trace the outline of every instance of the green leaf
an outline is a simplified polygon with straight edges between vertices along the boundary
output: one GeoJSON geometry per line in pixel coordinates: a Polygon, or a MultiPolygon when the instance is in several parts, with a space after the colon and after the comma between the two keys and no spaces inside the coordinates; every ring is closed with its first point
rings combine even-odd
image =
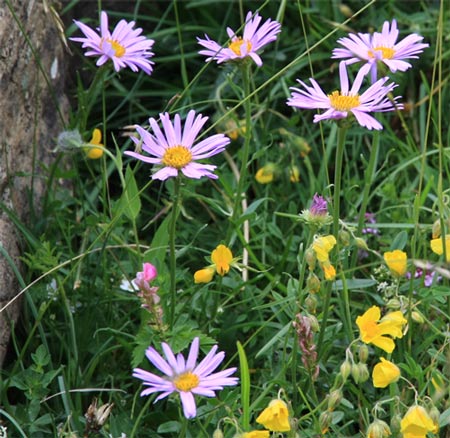
{"type": "Polygon", "coordinates": [[[390,247],[391,251],[396,249],[403,250],[405,247],[407,243],[408,239],[408,235],[406,231],[402,230],[394,238],[390,247]]]}
{"type": "Polygon", "coordinates": [[[237,344],[240,366],[241,402],[242,406],[242,426],[244,430],[248,430],[250,421],[250,377],[248,363],[244,348],[238,340],[237,344]]]}
{"type": "Polygon", "coordinates": [[[127,166],[125,176],[125,186],[121,197],[116,207],[116,214],[119,215],[124,214],[131,220],[135,220],[140,212],[141,207],[141,203],[138,189],[134,175],[133,171],[131,170],[130,166],[127,166]]]}

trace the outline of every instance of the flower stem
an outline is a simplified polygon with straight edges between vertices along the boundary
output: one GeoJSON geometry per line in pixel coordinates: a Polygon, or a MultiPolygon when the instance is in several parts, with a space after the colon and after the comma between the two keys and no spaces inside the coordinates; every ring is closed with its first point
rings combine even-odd
{"type": "MultiPolygon", "coordinates": [[[[339,254],[339,244],[338,237],[339,225],[340,207],[341,185],[343,158],[347,128],[343,127],[338,127],[338,137],[336,153],[334,182],[333,205],[333,234],[336,238],[336,253],[339,254]]],[[[332,289],[332,282],[327,283],[325,299],[323,309],[323,316],[317,346],[318,356],[321,357],[321,349],[327,324],[331,299],[332,289]]],[[[349,298],[347,294],[344,298],[347,302],[349,298]]],[[[348,303],[346,303],[344,307],[348,308],[348,303]]]]}
{"type": "Polygon", "coordinates": [[[175,240],[177,219],[179,214],[180,192],[180,177],[176,177],[174,180],[174,190],[171,220],[169,232],[169,259],[170,281],[170,305],[169,324],[169,328],[172,329],[174,324],[176,299],[176,263],[175,240]]]}
{"type": "Polygon", "coordinates": [[[246,63],[242,69],[243,84],[244,94],[243,98],[244,102],[245,118],[245,133],[244,144],[241,153],[241,164],[240,171],[237,183],[237,190],[232,213],[230,230],[227,237],[227,241],[230,242],[232,233],[232,229],[240,212],[241,199],[244,190],[247,178],[248,163],[251,137],[251,103],[249,98],[250,94],[250,64],[246,63]]]}

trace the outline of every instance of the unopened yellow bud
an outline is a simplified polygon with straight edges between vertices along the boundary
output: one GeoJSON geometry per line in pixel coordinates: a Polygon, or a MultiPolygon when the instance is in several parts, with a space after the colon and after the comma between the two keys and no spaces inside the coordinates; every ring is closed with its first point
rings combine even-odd
{"type": "Polygon", "coordinates": [[[328,429],[332,422],[332,413],[329,411],[325,411],[320,414],[319,418],[319,422],[321,433],[323,434],[327,433],[328,429]]]}
{"type": "Polygon", "coordinates": [[[338,234],[339,241],[341,242],[343,246],[349,246],[350,242],[350,234],[348,231],[344,230],[340,230],[338,234]]]}
{"type": "Polygon", "coordinates": [[[391,435],[391,431],[389,425],[385,422],[381,420],[377,419],[375,419],[369,426],[366,434],[367,438],[386,438],[390,436],[391,435]]]}
{"type": "Polygon", "coordinates": [[[212,438],[224,438],[224,435],[221,429],[219,428],[217,428],[213,433],[212,438]]]}
{"type": "Polygon", "coordinates": [[[354,14],[352,10],[348,5],[342,3],[340,4],[339,5],[339,9],[342,14],[345,18],[349,18],[353,16],[354,14]]]}
{"type": "Polygon", "coordinates": [[[318,278],[316,274],[312,273],[310,273],[307,279],[306,284],[308,291],[309,292],[313,294],[318,293],[320,290],[321,283],[319,278],[318,278]]]}
{"type": "Polygon", "coordinates": [[[311,271],[314,270],[316,263],[317,259],[315,251],[310,247],[311,248],[306,249],[304,254],[305,260],[308,265],[308,266],[311,271]]]}
{"type": "Polygon", "coordinates": [[[358,248],[365,250],[369,250],[369,249],[365,240],[361,238],[357,237],[356,239],[355,237],[355,242],[358,248]]]}
{"type": "Polygon", "coordinates": [[[420,324],[422,324],[426,321],[425,320],[423,316],[420,312],[416,311],[412,311],[411,313],[411,317],[413,320],[414,321],[420,324]]]}
{"type": "Polygon", "coordinates": [[[316,313],[317,305],[317,297],[316,299],[315,295],[309,295],[305,298],[305,302],[304,302],[306,310],[310,313],[312,314],[316,313]]]}
{"type": "Polygon", "coordinates": [[[401,304],[400,300],[396,298],[392,298],[386,303],[386,307],[391,310],[397,310],[401,308],[401,304]]]}
{"type": "Polygon", "coordinates": [[[432,228],[432,238],[435,239],[440,237],[441,235],[441,223],[440,219],[438,219],[433,223],[432,228]]]}

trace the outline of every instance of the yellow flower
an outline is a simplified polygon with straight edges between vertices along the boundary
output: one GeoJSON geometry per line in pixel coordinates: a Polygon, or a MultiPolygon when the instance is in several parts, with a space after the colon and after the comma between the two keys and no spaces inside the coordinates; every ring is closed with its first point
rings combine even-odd
{"type": "Polygon", "coordinates": [[[312,247],[316,255],[318,261],[323,263],[329,261],[329,252],[332,250],[336,243],[336,238],[332,235],[328,235],[326,236],[316,237],[313,242],[312,247]]]}
{"type": "Polygon", "coordinates": [[[274,399],[269,403],[268,407],[264,409],[262,413],[257,417],[256,422],[263,425],[263,426],[271,431],[280,432],[290,431],[291,427],[289,421],[289,415],[288,408],[285,402],[280,399],[274,399]]]}
{"type": "MultiPolygon", "coordinates": [[[[88,158],[92,159],[96,159],[100,158],[103,154],[103,149],[101,148],[97,148],[93,147],[95,148],[85,148],[85,151],[88,158]]],[[[104,146],[101,142],[102,136],[101,130],[97,128],[93,130],[92,138],[89,142],[90,145],[104,146]]]]}
{"type": "Polygon", "coordinates": [[[212,251],[211,256],[211,260],[213,264],[197,271],[194,274],[194,283],[207,283],[211,282],[216,271],[219,275],[223,276],[228,273],[230,269],[230,265],[233,265],[236,259],[234,259],[231,250],[223,244],[220,244],[212,251]]]}
{"type": "Polygon", "coordinates": [[[410,407],[401,421],[400,425],[401,427],[401,433],[403,434],[403,438],[425,438],[428,432],[437,433],[438,431],[438,425],[434,422],[425,409],[422,406],[417,405],[410,407]]]}
{"type": "Polygon", "coordinates": [[[265,165],[257,171],[255,175],[255,179],[258,183],[262,184],[266,184],[271,183],[274,179],[275,178],[276,166],[274,163],[268,163],[265,165]]]}
{"type": "Polygon", "coordinates": [[[221,243],[211,254],[211,259],[215,266],[217,273],[222,276],[229,272],[230,268],[230,263],[232,262],[233,258],[231,250],[221,243]]]}
{"type": "Polygon", "coordinates": [[[214,267],[208,267],[203,269],[199,270],[194,273],[194,282],[197,283],[208,283],[212,281],[215,271],[214,267]]]}
{"type": "Polygon", "coordinates": [[[393,339],[383,335],[388,335],[394,338],[401,338],[403,335],[402,331],[403,327],[407,322],[400,311],[390,312],[380,320],[380,308],[376,306],[373,306],[362,315],[357,317],[356,322],[360,331],[361,340],[367,344],[371,343],[389,353],[390,353],[394,350],[395,346],[393,339]]]}
{"type": "Polygon", "coordinates": [[[328,261],[321,264],[321,265],[324,272],[325,279],[328,280],[334,280],[336,276],[336,271],[333,265],[328,261]]]}
{"type": "Polygon", "coordinates": [[[384,259],[388,267],[393,274],[399,276],[404,276],[406,272],[407,268],[407,254],[403,251],[396,249],[397,250],[386,252],[384,254],[384,259]]]}
{"type": "Polygon", "coordinates": [[[257,430],[253,431],[247,432],[242,435],[242,438],[269,438],[270,434],[270,432],[265,430],[261,431],[255,431],[257,430]]]}
{"type": "Polygon", "coordinates": [[[385,388],[390,384],[395,382],[399,379],[400,375],[400,369],[396,365],[380,356],[380,362],[374,366],[372,375],[374,387],[381,388],[385,388]]]}
{"type": "MultiPolygon", "coordinates": [[[[436,254],[441,255],[442,255],[444,251],[443,248],[442,237],[438,237],[440,238],[432,239],[430,243],[432,251],[436,254]]],[[[450,262],[450,235],[445,234],[445,240],[446,260],[448,262],[450,262]]]]}

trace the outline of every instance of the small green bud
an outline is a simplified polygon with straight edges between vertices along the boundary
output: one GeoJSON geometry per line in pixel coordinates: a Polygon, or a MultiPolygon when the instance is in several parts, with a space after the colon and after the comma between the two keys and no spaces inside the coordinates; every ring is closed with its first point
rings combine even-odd
{"type": "Polygon", "coordinates": [[[420,312],[416,311],[412,311],[411,313],[411,317],[413,320],[414,321],[420,324],[422,324],[426,321],[425,320],[423,316],[420,312]]]}
{"type": "Polygon", "coordinates": [[[390,424],[390,428],[395,437],[400,432],[401,426],[401,422],[402,418],[398,413],[391,418],[390,424]]]}
{"type": "Polygon", "coordinates": [[[348,231],[344,230],[340,230],[338,234],[339,241],[341,242],[343,246],[349,246],[350,244],[350,234],[348,231]]]}
{"type": "Polygon", "coordinates": [[[386,303],[386,307],[391,310],[397,310],[401,308],[401,304],[400,300],[396,298],[392,298],[386,303]]]}
{"type": "Polygon", "coordinates": [[[316,260],[317,260],[315,251],[310,247],[311,248],[306,249],[305,254],[304,253],[305,260],[308,265],[308,266],[311,271],[314,270],[316,264],[316,260]]]}
{"type": "Polygon", "coordinates": [[[361,238],[357,237],[355,240],[357,247],[364,250],[369,250],[369,249],[365,240],[361,238]]]}
{"type": "Polygon", "coordinates": [[[219,428],[217,428],[213,433],[212,438],[224,438],[224,435],[221,429],[219,428]]]}
{"type": "Polygon", "coordinates": [[[327,433],[328,429],[332,422],[332,414],[329,410],[322,412],[319,417],[319,422],[321,433],[323,434],[327,433]]]}
{"type": "Polygon", "coordinates": [[[351,374],[352,370],[352,363],[348,360],[347,359],[341,364],[340,368],[340,372],[344,380],[345,382],[350,374],[351,374]]]}
{"type": "Polygon", "coordinates": [[[366,344],[361,344],[359,348],[358,355],[359,360],[363,363],[366,363],[369,355],[369,350],[366,344]]]}
{"type": "Polygon", "coordinates": [[[336,389],[329,394],[327,402],[328,409],[329,411],[333,411],[340,403],[342,399],[342,392],[340,389],[336,389]]]}
{"type": "Polygon", "coordinates": [[[316,312],[317,306],[317,298],[313,295],[309,294],[305,299],[305,307],[310,314],[314,314],[316,312]]]}
{"type": "Polygon", "coordinates": [[[307,288],[310,293],[314,294],[319,292],[321,284],[320,280],[315,273],[311,272],[308,276],[306,283],[307,288]]]}
{"type": "Polygon", "coordinates": [[[386,438],[390,436],[391,435],[391,431],[389,425],[385,422],[381,420],[377,419],[375,419],[369,426],[367,430],[366,436],[369,438],[386,438]]]}

